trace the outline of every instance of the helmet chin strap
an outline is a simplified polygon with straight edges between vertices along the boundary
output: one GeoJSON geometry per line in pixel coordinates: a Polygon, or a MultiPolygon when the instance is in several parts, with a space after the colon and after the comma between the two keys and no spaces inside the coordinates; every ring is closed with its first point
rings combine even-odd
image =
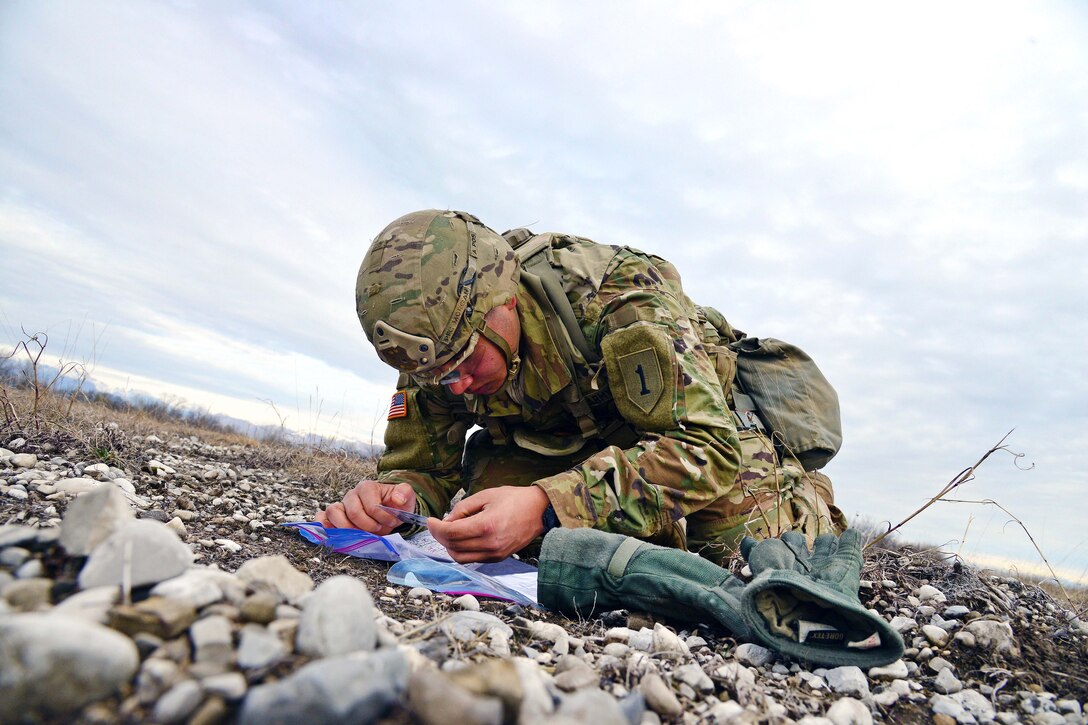
{"type": "Polygon", "coordinates": [[[485,322],[480,334],[500,349],[504,356],[507,366],[507,381],[513,379],[519,371],[521,362],[519,353],[511,350],[506,340],[485,322]]]}

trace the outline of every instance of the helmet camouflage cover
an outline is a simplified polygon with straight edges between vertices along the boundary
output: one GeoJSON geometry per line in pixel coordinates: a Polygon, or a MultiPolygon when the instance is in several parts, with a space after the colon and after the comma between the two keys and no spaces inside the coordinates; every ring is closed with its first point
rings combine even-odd
{"type": "Polygon", "coordinates": [[[365,333],[383,361],[403,372],[417,374],[439,368],[475,342],[484,328],[484,315],[515,295],[519,277],[519,261],[507,241],[467,212],[426,210],[407,214],[389,224],[373,241],[359,269],[356,290],[357,312],[365,333]]]}

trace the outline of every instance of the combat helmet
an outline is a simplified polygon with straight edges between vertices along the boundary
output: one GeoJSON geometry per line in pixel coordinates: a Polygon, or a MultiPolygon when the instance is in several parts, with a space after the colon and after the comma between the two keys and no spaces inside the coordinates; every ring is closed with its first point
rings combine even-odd
{"type": "Polygon", "coordinates": [[[374,239],[359,269],[356,288],[357,312],[366,336],[384,362],[419,379],[438,381],[437,373],[452,368],[470,355],[481,335],[492,341],[503,351],[511,374],[517,370],[517,357],[501,337],[485,324],[484,317],[490,310],[508,301],[516,293],[520,272],[519,262],[508,242],[472,215],[461,211],[424,210],[407,214],[392,222],[374,239]]]}

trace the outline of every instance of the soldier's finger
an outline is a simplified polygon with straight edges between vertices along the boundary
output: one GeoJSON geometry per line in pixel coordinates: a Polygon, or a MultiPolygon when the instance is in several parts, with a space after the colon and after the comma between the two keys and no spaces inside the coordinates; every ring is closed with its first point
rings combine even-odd
{"type": "Polygon", "coordinates": [[[389,530],[397,525],[395,518],[389,516],[395,523],[391,526],[387,523],[380,520],[369,511],[357,487],[346,494],[343,501],[343,505],[346,517],[352,522],[350,526],[374,533],[381,533],[385,530],[389,530]]]}
{"type": "Polygon", "coordinates": [[[343,505],[339,502],[331,505],[326,509],[324,526],[336,528],[353,528],[344,511],[343,505]]]}
{"type": "Polygon", "coordinates": [[[386,497],[387,490],[393,489],[393,485],[367,481],[357,485],[344,499],[346,509],[353,520],[359,522],[359,527],[371,532],[382,534],[391,531],[401,524],[396,517],[380,508],[386,497]],[[363,526],[364,521],[367,525],[363,526]]]}
{"type": "Polygon", "coordinates": [[[488,499],[486,491],[468,497],[459,502],[450,512],[445,520],[450,521],[467,518],[480,512],[485,509],[488,499]]]}

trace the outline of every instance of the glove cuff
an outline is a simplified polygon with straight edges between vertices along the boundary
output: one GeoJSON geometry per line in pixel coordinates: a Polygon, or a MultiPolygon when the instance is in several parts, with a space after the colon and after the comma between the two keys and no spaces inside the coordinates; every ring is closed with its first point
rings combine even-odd
{"type": "Polygon", "coordinates": [[[817,664],[835,666],[854,665],[864,669],[890,663],[902,657],[904,650],[903,638],[884,619],[863,607],[855,595],[848,595],[794,571],[778,569],[766,571],[758,575],[745,589],[741,599],[742,614],[752,636],[766,646],[782,653],[817,664]],[[869,646],[855,646],[864,642],[869,646]]]}

